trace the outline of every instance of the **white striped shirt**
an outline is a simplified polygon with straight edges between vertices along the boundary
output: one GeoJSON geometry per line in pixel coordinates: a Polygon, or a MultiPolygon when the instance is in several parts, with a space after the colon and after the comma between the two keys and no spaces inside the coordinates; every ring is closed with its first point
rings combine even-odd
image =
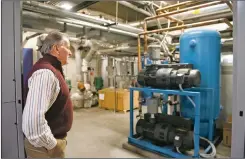
{"type": "Polygon", "coordinates": [[[26,137],[29,141],[34,147],[44,147],[49,150],[55,147],[57,143],[45,118],[45,114],[54,102],[59,94],[60,88],[58,79],[55,76],[53,72],[47,69],[41,69],[34,72],[28,81],[28,86],[29,90],[27,96],[25,107],[23,113],[22,125],[22,129],[26,137]]]}

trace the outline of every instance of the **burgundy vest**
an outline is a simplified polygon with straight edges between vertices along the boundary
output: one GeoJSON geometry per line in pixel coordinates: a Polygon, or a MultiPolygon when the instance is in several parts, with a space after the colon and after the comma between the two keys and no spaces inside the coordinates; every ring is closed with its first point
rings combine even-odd
{"type": "Polygon", "coordinates": [[[28,76],[27,81],[25,81],[25,92],[24,101],[26,100],[28,91],[28,80],[32,75],[34,72],[40,69],[48,69],[52,71],[58,80],[59,82],[60,87],[60,91],[55,101],[48,111],[46,112],[45,117],[52,132],[55,138],[59,139],[63,138],[67,136],[67,133],[71,128],[73,120],[73,110],[71,101],[69,93],[69,89],[64,78],[63,72],[61,64],[57,59],[56,57],[49,55],[44,55],[44,57],[38,60],[34,65],[28,76]]]}

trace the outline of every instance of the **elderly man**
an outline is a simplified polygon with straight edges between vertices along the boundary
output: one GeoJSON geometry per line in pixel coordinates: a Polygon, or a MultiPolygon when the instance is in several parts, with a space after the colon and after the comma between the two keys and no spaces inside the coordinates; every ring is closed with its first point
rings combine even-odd
{"type": "Polygon", "coordinates": [[[42,53],[43,57],[36,62],[31,71],[25,84],[25,104],[23,114],[23,120],[22,127],[25,137],[25,148],[27,156],[33,158],[64,158],[65,154],[65,148],[67,144],[66,138],[67,132],[71,129],[73,118],[73,113],[72,104],[69,95],[69,89],[64,78],[62,67],[63,65],[67,64],[68,56],[71,56],[70,43],[67,37],[61,33],[57,32],[51,32],[46,37],[40,51],[42,53]]]}

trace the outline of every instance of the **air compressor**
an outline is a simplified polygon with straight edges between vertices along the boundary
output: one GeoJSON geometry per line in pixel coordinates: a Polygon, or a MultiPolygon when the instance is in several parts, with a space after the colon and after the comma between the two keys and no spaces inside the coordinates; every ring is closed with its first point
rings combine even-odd
{"type": "MultiPolygon", "coordinates": [[[[184,157],[181,152],[188,150],[194,149],[194,157],[202,156],[203,157],[214,157],[216,151],[212,142],[215,137],[215,120],[218,118],[220,109],[220,87],[220,60],[221,38],[219,33],[213,30],[199,29],[195,29],[183,33],[180,38],[180,63],[161,64],[157,64],[154,62],[150,65],[146,65],[138,74],[137,80],[141,88],[132,88],[131,90],[141,91],[148,94],[148,96],[144,98],[147,108],[147,112],[138,120],[135,128],[136,132],[135,136],[140,137],[137,141],[132,134],[129,138],[129,142],[149,150],[156,151],[172,157],[184,157]],[[208,142],[211,146],[213,150],[210,155],[199,153],[199,139],[202,139],[208,142]],[[169,114],[166,112],[159,112],[159,108],[174,103],[179,106],[178,115],[169,114]],[[168,97],[174,94],[179,94],[179,101],[169,101],[168,97]],[[194,94],[197,93],[200,101],[195,100],[195,98],[188,95],[190,94],[194,94]],[[166,91],[167,95],[167,98],[163,96],[166,91]]],[[[160,51],[158,47],[150,47],[149,52],[154,60],[159,60],[160,51]]]]}

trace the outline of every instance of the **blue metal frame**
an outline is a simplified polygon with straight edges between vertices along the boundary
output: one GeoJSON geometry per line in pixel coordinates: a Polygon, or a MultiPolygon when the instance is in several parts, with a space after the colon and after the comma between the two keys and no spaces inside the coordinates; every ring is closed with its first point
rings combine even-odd
{"type": "Polygon", "coordinates": [[[150,93],[160,93],[166,95],[164,96],[173,95],[190,96],[194,97],[194,101],[196,105],[195,110],[195,114],[194,133],[194,156],[192,157],[199,157],[199,144],[200,118],[200,92],[187,91],[171,90],[154,89],[150,88],[139,88],[134,87],[130,88],[130,133],[128,138],[128,142],[141,148],[150,151],[157,152],[163,155],[171,157],[180,158],[190,158],[190,156],[183,155],[173,151],[173,147],[168,146],[162,147],[154,145],[149,142],[140,139],[136,139],[134,136],[134,113],[133,100],[134,102],[133,95],[133,91],[147,92],[150,93]]]}
{"type": "Polygon", "coordinates": [[[188,88],[184,90],[189,91],[197,91],[201,93],[202,92],[206,92],[210,91],[212,93],[211,104],[210,108],[213,108],[208,110],[210,110],[209,114],[210,112],[209,125],[209,133],[208,138],[211,142],[212,141],[214,140],[214,136],[213,135],[214,129],[213,124],[214,126],[213,114],[213,110],[212,110],[214,107],[214,89],[210,88],[203,88],[198,87],[194,88],[188,88]]]}

